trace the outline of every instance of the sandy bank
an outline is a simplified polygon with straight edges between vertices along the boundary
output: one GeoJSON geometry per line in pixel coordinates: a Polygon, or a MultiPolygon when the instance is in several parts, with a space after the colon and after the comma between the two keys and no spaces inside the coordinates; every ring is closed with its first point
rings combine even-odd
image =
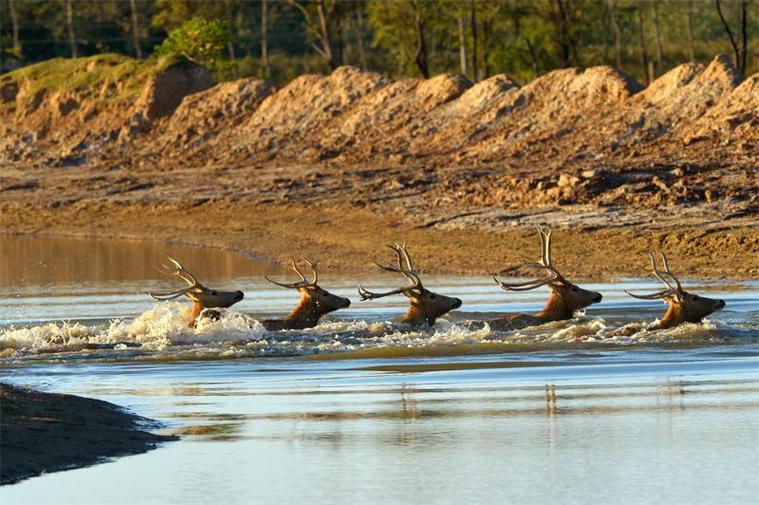
{"type": "Polygon", "coordinates": [[[83,203],[68,207],[49,209],[20,204],[8,212],[0,212],[0,229],[26,234],[154,240],[227,249],[286,264],[290,255],[304,255],[317,259],[323,269],[346,269],[369,272],[377,270],[372,261],[385,258],[385,244],[391,241],[407,241],[418,265],[426,272],[480,275],[487,276],[496,271],[512,274],[528,274],[518,265],[522,259],[535,260],[539,257],[539,242],[532,224],[543,224],[555,227],[554,260],[566,275],[603,280],[621,276],[649,277],[647,262],[642,251],[648,248],[662,248],[667,251],[675,271],[683,277],[747,279],[759,279],[759,229],[748,220],[723,226],[718,219],[712,224],[672,224],[668,227],[640,226],[614,226],[585,229],[557,225],[562,217],[560,213],[517,214],[520,225],[490,228],[475,226],[431,226],[409,223],[403,213],[382,213],[346,205],[260,204],[236,201],[218,200],[201,203],[83,203]]]}
{"type": "Polygon", "coordinates": [[[151,421],[126,412],[119,407],[107,402],[70,395],[45,393],[0,383],[0,454],[0,484],[9,484],[44,473],[91,465],[112,457],[143,453],[155,448],[158,443],[176,439],[175,437],[156,435],[143,430],[151,421]]]}
{"type": "Polygon", "coordinates": [[[60,234],[162,240],[227,248],[283,261],[291,254],[313,255],[323,266],[369,269],[387,241],[406,241],[426,271],[481,274],[497,271],[520,272],[513,264],[536,255],[534,224],[557,229],[555,259],[567,274],[601,278],[623,275],[646,275],[643,248],[665,248],[682,276],[759,278],[759,75],[743,76],[721,55],[706,65],[682,64],[645,87],[610,66],[556,70],[521,86],[503,74],[474,84],[459,76],[396,80],[344,66],[325,76],[303,75],[280,89],[253,79],[211,86],[201,69],[181,61],[154,67],[117,56],[53,61],[3,76],[0,109],[0,233],[60,234]]]}

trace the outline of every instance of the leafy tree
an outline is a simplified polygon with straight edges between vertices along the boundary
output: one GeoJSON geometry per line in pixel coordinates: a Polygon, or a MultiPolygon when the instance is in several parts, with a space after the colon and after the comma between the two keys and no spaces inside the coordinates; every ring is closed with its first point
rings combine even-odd
{"type": "Polygon", "coordinates": [[[219,20],[208,20],[200,18],[194,18],[184,23],[178,28],[171,31],[166,39],[161,45],[157,46],[155,51],[156,55],[176,54],[181,55],[192,61],[203,65],[212,70],[222,70],[228,66],[228,61],[226,57],[228,45],[233,39],[232,35],[226,23],[219,20]]]}

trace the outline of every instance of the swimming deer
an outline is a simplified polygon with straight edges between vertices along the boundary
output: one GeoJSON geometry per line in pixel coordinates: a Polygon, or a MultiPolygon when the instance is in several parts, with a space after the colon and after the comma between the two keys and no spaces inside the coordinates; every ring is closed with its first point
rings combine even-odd
{"type": "Polygon", "coordinates": [[[193,303],[190,318],[188,322],[190,327],[194,327],[199,316],[204,309],[209,308],[227,308],[242,300],[245,297],[243,291],[220,291],[207,288],[200,283],[195,276],[182,266],[178,260],[172,257],[167,257],[173,266],[162,265],[165,274],[177,276],[186,282],[189,286],[175,291],[163,293],[149,292],[147,293],[156,300],[169,300],[174,299],[183,295],[190,299],[193,303]]]}
{"type": "Polygon", "coordinates": [[[705,317],[724,308],[726,304],[724,300],[713,299],[688,293],[682,287],[680,282],[670,270],[667,257],[662,251],[658,251],[662,262],[663,270],[658,269],[654,255],[651,251],[647,251],[651,264],[651,269],[654,276],[667,287],[659,292],[643,295],[637,295],[625,290],[628,295],[639,299],[650,300],[661,299],[669,306],[662,319],[648,329],[664,329],[673,327],[685,322],[697,323],[705,317]]]}
{"type": "Polygon", "coordinates": [[[282,319],[266,320],[261,322],[267,330],[300,329],[311,328],[316,326],[321,317],[336,310],[348,308],[351,304],[349,299],[334,295],[318,286],[318,273],[315,264],[306,258],[302,258],[313,274],[313,281],[308,281],[298,266],[294,258],[291,258],[291,267],[300,278],[300,280],[292,283],[281,283],[266,277],[269,282],[288,289],[296,289],[301,295],[300,302],[290,314],[282,319]]]}
{"type": "Polygon", "coordinates": [[[551,293],[545,306],[541,312],[535,315],[521,314],[509,314],[488,322],[492,329],[504,331],[519,329],[548,322],[566,320],[573,318],[576,312],[595,303],[601,302],[603,294],[583,289],[566,279],[554,266],[551,259],[552,249],[551,239],[552,231],[545,232],[541,227],[537,227],[540,239],[542,252],[540,263],[528,262],[524,265],[546,271],[545,277],[519,283],[508,283],[498,279],[495,273],[492,277],[500,287],[508,291],[527,291],[546,285],[551,289],[551,293]]]}
{"type": "Polygon", "coordinates": [[[458,298],[444,296],[430,291],[423,287],[422,282],[413,264],[405,244],[394,243],[388,245],[397,255],[398,267],[382,265],[375,262],[378,267],[388,271],[402,274],[410,285],[382,293],[370,292],[360,285],[358,290],[362,300],[376,299],[397,294],[402,294],[408,298],[410,303],[409,309],[403,319],[405,323],[415,326],[420,325],[426,322],[428,326],[433,326],[437,318],[462,305],[462,301],[458,298]]]}

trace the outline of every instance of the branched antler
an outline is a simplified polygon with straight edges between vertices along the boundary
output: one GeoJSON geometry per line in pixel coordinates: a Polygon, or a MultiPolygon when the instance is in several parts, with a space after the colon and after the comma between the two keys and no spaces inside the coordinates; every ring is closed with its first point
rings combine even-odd
{"type": "Polygon", "coordinates": [[[544,278],[540,278],[529,281],[517,283],[507,283],[497,278],[497,274],[492,275],[495,282],[504,289],[510,291],[528,291],[547,284],[558,283],[564,282],[564,278],[552,263],[551,255],[552,251],[551,237],[552,231],[545,232],[540,226],[536,226],[538,231],[541,243],[541,258],[540,262],[523,262],[523,265],[534,268],[542,269],[546,271],[548,275],[544,278]]]}
{"type": "Polygon", "coordinates": [[[629,291],[625,290],[628,295],[635,298],[648,300],[665,298],[671,296],[675,296],[681,298],[684,291],[680,282],[670,269],[668,259],[662,250],[658,250],[664,270],[660,270],[657,266],[655,256],[651,250],[645,252],[649,257],[651,264],[651,270],[654,276],[666,286],[666,289],[654,293],[643,295],[637,295],[629,291]],[[667,277],[676,284],[673,286],[671,282],[667,280],[667,277]]]}
{"type": "Polygon", "coordinates": [[[193,291],[203,290],[204,286],[197,280],[195,276],[184,267],[181,264],[177,259],[169,256],[168,259],[173,266],[162,264],[163,269],[162,272],[168,275],[175,275],[179,277],[187,283],[188,287],[174,291],[162,293],[156,292],[147,292],[152,298],[159,300],[171,300],[193,291]]]}
{"type": "Polygon", "coordinates": [[[316,264],[304,257],[302,259],[311,270],[313,275],[313,281],[308,281],[303,273],[298,266],[294,257],[291,257],[291,267],[300,278],[300,280],[292,283],[282,283],[269,278],[268,276],[265,276],[266,280],[274,284],[285,288],[294,289],[313,287],[316,287],[318,280],[318,272],[316,268],[316,264]]]}
{"type": "Polygon", "coordinates": [[[359,286],[358,291],[363,301],[367,300],[381,298],[397,294],[402,294],[406,295],[423,290],[422,282],[417,271],[414,269],[413,262],[407,250],[406,244],[391,243],[387,246],[394,251],[397,258],[398,266],[383,265],[375,262],[378,267],[391,272],[400,273],[407,279],[409,285],[386,292],[380,293],[373,292],[366,290],[363,286],[359,286]]]}

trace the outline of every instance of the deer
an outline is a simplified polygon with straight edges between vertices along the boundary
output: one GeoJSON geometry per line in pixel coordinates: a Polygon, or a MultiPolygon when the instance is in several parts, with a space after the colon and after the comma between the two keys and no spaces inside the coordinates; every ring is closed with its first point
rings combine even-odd
{"type": "Polygon", "coordinates": [[[683,288],[680,282],[670,269],[668,260],[664,252],[659,249],[658,253],[660,257],[663,269],[658,269],[655,257],[652,251],[646,251],[651,263],[651,270],[654,276],[667,287],[663,290],[649,294],[641,295],[625,290],[628,295],[637,299],[650,300],[662,299],[668,305],[668,309],[660,320],[649,327],[650,330],[671,328],[686,322],[691,323],[697,323],[709,315],[724,308],[726,304],[725,300],[713,299],[688,293],[683,288]]]}
{"type": "Polygon", "coordinates": [[[497,274],[492,274],[493,279],[503,290],[516,292],[531,290],[546,285],[550,288],[551,292],[547,302],[542,311],[535,315],[525,314],[508,314],[496,319],[488,321],[491,329],[503,331],[514,330],[543,324],[549,322],[573,319],[576,312],[593,304],[601,302],[603,297],[601,293],[581,288],[568,280],[554,265],[552,261],[552,230],[545,231],[541,226],[537,227],[541,244],[541,258],[539,262],[524,262],[525,266],[545,271],[546,276],[521,283],[510,283],[500,280],[497,274]]]}
{"type": "Polygon", "coordinates": [[[413,326],[419,326],[426,323],[430,327],[434,325],[437,319],[462,305],[462,299],[441,295],[430,291],[424,288],[418,273],[414,266],[405,244],[392,243],[387,246],[394,251],[397,258],[398,266],[383,265],[375,262],[378,267],[384,270],[402,274],[407,281],[408,285],[387,292],[379,293],[369,291],[360,285],[358,291],[362,301],[382,298],[393,295],[401,294],[407,297],[410,304],[407,312],[403,318],[403,322],[413,326]]]}
{"type": "Polygon", "coordinates": [[[284,283],[265,277],[267,281],[284,288],[297,290],[301,296],[300,302],[290,314],[280,319],[273,319],[261,321],[265,328],[270,331],[312,328],[317,325],[322,316],[340,309],[344,309],[350,307],[350,300],[333,294],[318,286],[318,272],[315,264],[306,258],[301,259],[309,268],[313,275],[313,281],[308,281],[300,269],[295,259],[291,256],[291,267],[301,280],[289,283],[284,283]]]}
{"type": "Polygon", "coordinates": [[[162,264],[164,274],[177,276],[189,285],[174,291],[162,293],[149,291],[148,293],[152,298],[162,301],[175,299],[183,295],[190,299],[193,303],[188,325],[193,328],[204,309],[213,308],[228,308],[242,300],[245,294],[241,291],[221,291],[208,288],[201,284],[193,274],[189,271],[175,258],[169,256],[168,259],[173,266],[162,264]]]}

